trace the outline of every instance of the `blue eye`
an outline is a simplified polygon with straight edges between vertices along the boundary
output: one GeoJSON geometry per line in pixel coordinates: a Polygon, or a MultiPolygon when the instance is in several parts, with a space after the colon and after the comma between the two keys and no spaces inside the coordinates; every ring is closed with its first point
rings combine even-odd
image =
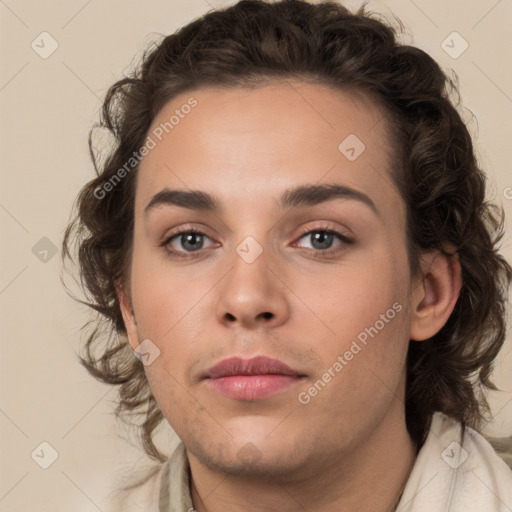
{"type": "Polygon", "coordinates": [[[353,240],[342,233],[334,229],[325,227],[325,228],[320,227],[312,230],[309,230],[302,234],[299,240],[305,239],[309,240],[312,246],[310,249],[318,255],[322,257],[334,254],[344,250],[347,244],[352,244],[353,240]],[[334,248],[333,244],[337,238],[339,242],[334,248]]]}
{"type": "Polygon", "coordinates": [[[204,248],[204,241],[205,237],[208,238],[206,234],[194,228],[186,228],[179,231],[166,239],[163,244],[168,252],[179,257],[189,258],[194,256],[190,254],[186,254],[187,252],[192,253],[197,252],[204,248]],[[184,250],[184,252],[179,250],[173,244],[178,243],[184,250]],[[170,244],[174,248],[172,249],[167,248],[170,244]]]}
{"type": "Polygon", "coordinates": [[[304,238],[309,239],[313,245],[318,244],[317,247],[313,246],[312,249],[317,250],[321,250],[330,249],[335,239],[336,234],[332,231],[320,230],[314,230],[316,231],[311,231],[307,234],[301,237],[301,239],[304,238]]]}
{"type": "MultiPolygon", "coordinates": [[[[188,259],[196,258],[200,256],[205,248],[204,244],[205,239],[212,240],[205,233],[195,228],[188,227],[184,227],[165,239],[165,241],[161,244],[168,255],[174,257],[188,259]]],[[[306,248],[319,257],[326,257],[335,255],[345,250],[347,245],[353,244],[354,240],[342,233],[329,227],[320,227],[315,229],[304,231],[298,240],[309,237],[312,247],[306,248]],[[339,242],[334,248],[333,243],[337,238],[339,242]]],[[[304,248],[300,244],[299,247],[304,248]]]]}

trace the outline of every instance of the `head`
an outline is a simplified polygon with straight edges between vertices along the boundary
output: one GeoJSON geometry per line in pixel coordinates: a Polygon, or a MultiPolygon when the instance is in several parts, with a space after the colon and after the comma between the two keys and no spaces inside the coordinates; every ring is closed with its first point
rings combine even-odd
{"type": "Polygon", "coordinates": [[[410,436],[418,446],[423,442],[433,413],[438,410],[477,429],[489,408],[482,392],[494,387],[488,376],[505,337],[505,310],[512,269],[497,252],[504,225],[502,211],[485,200],[485,175],[477,164],[470,135],[450,96],[457,87],[422,50],[399,43],[395,29],[361,9],[356,15],[334,2],[316,4],[290,0],[273,3],[245,1],[195,20],[148,51],[133,75],[114,84],[107,93],[100,123],[114,135],[115,145],[100,167],[95,163],[97,174],[79,193],[76,215],[65,233],[64,254],[71,258],[75,242],[88,305],[98,313],[98,322],[86,341],[82,362],[96,378],[121,386],[118,413],[146,413],[141,429],[144,448],[151,457],[164,461],[151,436],[164,417],[195,456],[225,470],[241,471],[245,450],[257,450],[261,473],[280,472],[356,446],[390,415],[403,416],[410,436]],[[285,390],[264,400],[236,401],[210,390],[206,377],[213,364],[231,356],[266,355],[283,360],[303,377],[285,390]],[[132,353],[147,339],[152,363],[146,365],[132,353]]]}

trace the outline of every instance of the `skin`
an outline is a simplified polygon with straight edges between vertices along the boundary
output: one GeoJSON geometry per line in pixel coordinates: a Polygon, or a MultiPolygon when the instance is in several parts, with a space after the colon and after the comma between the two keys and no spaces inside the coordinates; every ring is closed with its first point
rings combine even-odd
{"type": "Polygon", "coordinates": [[[459,262],[434,251],[422,255],[422,273],[411,277],[406,250],[404,204],[390,177],[391,143],[385,114],[367,97],[301,81],[266,85],[258,88],[200,89],[176,97],[159,112],[148,134],[193,95],[199,103],[142,161],[136,186],[134,248],[128,283],[120,283],[118,293],[130,344],[134,350],[143,339],[150,339],[161,353],[145,370],[153,393],[166,419],[186,446],[192,474],[192,494],[195,510],[202,511],[391,511],[409,475],[417,450],[406,429],[404,400],[406,354],[409,341],[430,338],[445,324],[456,302],[461,283],[459,262]],[[213,365],[228,356],[252,357],[258,355],[274,357],[307,375],[302,381],[269,398],[250,402],[227,398],[211,390],[200,377],[213,365]],[[354,198],[336,198],[313,206],[279,209],[278,199],[289,186],[329,183],[345,185],[369,196],[379,213],[354,198]],[[305,405],[298,401],[299,392],[307,391],[350,347],[353,341],[398,302],[403,308],[305,405]],[[216,196],[222,209],[216,213],[163,204],[143,213],[153,196],[165,188],[202,190],[216,196]],[[193,252],[182,237],[175,237],[166,249],[197,256],[191,259],[172,258],[160,244],[180,227],[196,227],[207,236],[191,242],[201,249],[193,252]],[[349,161],[337,147],[351,133],[367,146],[357,159],[349,161]],[[354,239],[350,245],[335,236],[326,250],[308,232],[328,227],[354,239]],[[235,249],[250,235],[264,250],[252,263],[247,263],[235,249]],[[254,455],[251,463],[240,456],[249,450],[254,455]],[[321,257],[328,250],[339,252],[321,257]]]}

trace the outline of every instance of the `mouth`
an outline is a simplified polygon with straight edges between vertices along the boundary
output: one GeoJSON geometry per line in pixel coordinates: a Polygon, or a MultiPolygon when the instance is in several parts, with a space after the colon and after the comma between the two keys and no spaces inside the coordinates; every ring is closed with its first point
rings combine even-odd
{"type": "Polygon", "coordinates": [[[290,367],[281,361],[263,356],[259,356],[251,359],[243,359],[236,357],[225,359],[211,368],[204,376],[206,385],[215,392],[232,399],[248,401],[254,401],[263,399],[279,393],[303,380],[306,375],[290,367]]]}

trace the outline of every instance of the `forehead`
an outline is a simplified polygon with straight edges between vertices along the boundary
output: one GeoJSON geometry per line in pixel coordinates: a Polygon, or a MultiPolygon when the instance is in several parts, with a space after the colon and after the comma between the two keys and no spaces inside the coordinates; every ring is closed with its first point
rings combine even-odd
{"type": "Polygon", "coordinates": [[[136,210],[142,211],[154,195],[164,188],[207,190],[223,200],[249,205],[252,200],[259,204],[271,196],[277,197],[280,191],[300,184],[335,182],[361,190],[371,190],[377,196],[391,185],[389,167],[391,150],[387,120],[384,113],[372,100],[360,93],[341,91],[325,85],[287,81],[254,88],[203,88],[180,94],[164,106],[153,121],[148,133],[154,145],[140,164],[136,198],[136,210]]]}

